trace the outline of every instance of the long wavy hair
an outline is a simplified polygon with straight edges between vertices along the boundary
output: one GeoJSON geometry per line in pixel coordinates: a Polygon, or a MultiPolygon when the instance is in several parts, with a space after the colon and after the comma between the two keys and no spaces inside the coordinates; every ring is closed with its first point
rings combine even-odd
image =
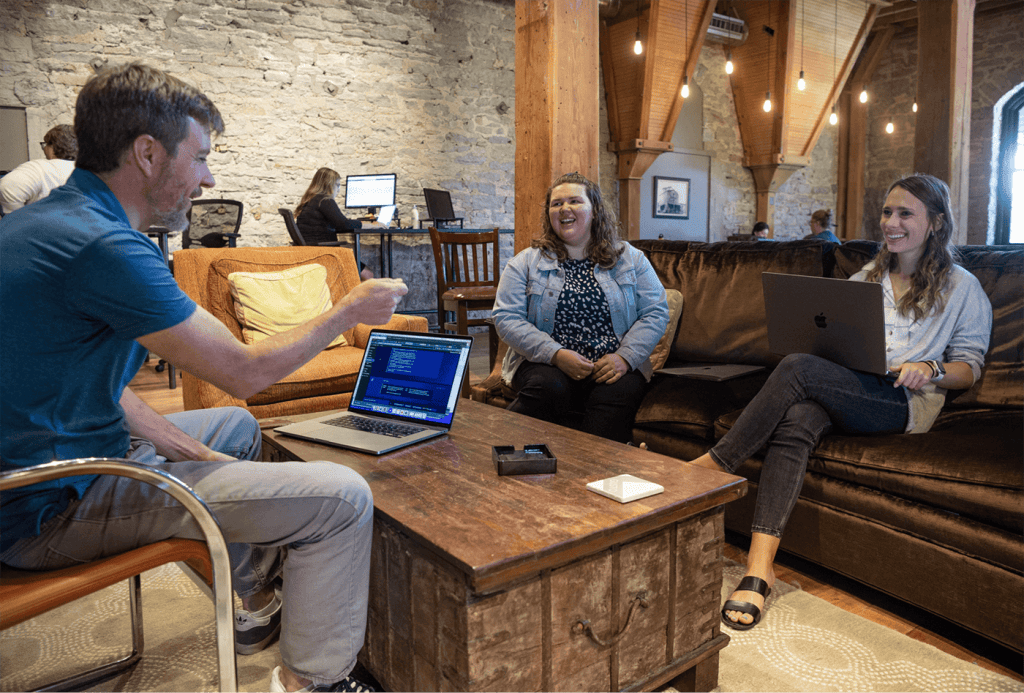
{"type": "Polygon", "coordinates": [[[552,192],[557,187],[564,184],[577,184],[583,186],[593,211],[590,240],[586,248],[586,256],[596,264],[605,268],[612,268],[626,248],[619,237],[617,224],[604,204],[599,187],[594,183],[577,172],[561,175],[547,190],[542,218],[542,235],[534,239],[531,244],[533,248],[539,248],[549,255],[553,255],[558,261],[563,262],[569,258],[569,253],[564,243],[551,225],[549,213],[552,192]]]}
{"type": "Polygon", "coordinates": [[[341,177],[339,173],[329,168],[321,167],[316,172],[309,187],[301,199],[294,213],[295,218],[297,218],[306,204],[314,198],[322,196],[328,197],[333,199],[334,195],[334,187],[339,182],[341,177]]]}
{"type": "MultiPolygon", "coordinates": [[[[924,251],[910,279],[910,288],[898,302],[897,308],[903,316],[911,315],[917,320],[930,314],[934,310],[941,313],[945,305],[945,293],[953,266],[957,263],[958,254],[952,242],[956,229],[956,223],[951,209],[949,188],[942,180],[927,174],[914,174],[900,179],[893,183],[886,193],[886,197],[898,186],[922,202],[926,209],[931,230],[926,239],[924,251]]],[[[898,256],[890,252],[884,241],[866,277],[868,281],[880,282],[884,271],[895,272],[899,266],[898,256]]]]}

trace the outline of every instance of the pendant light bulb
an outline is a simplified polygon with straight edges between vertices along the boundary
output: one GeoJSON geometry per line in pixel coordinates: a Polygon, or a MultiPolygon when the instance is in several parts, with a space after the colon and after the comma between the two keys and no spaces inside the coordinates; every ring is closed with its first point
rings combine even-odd
{"type": "Polygon", "coordinates": [[[731,59],[731,52],[727,52],[727,60],[725,66],[725,70],[727,74],[731,75],[734,70],[734,65],[731,59]]]}
{"type": "Polygon", "coordinates": [[[859,97],[859,101],[862,103],[866,103],[868,99],[868,94],[866,90],[867,89],[863,89],[860,94],[859,97]]]}
{"type": "Polygon", "coordinates": [[[894,125],[892,122],[888,122],[886,126],[885,130],[887,134],[892,134],[894,131],[894,125]]]}
{"type": "Polygon", "coordinates": [[[800,91],[804,91],[806,88],[806,83],[803,70],[800,71],[797,87],[800,91]]]}
{"type": "Polygon", "coordinates": [[[641,55],[643,51],[643,46],[639,29],[636,34],[633,50],[636,55],[641,55]]]}
{"type": "Polygon", "coordinates": [[[765,101],[763,105],[763,109],[766,113],[771,111],[772,107],[770,91],[766,92],[766,97],[765,101]]]}
{"type": "Polygon", "coordinates": [[[918,106],[916,101],[913,103],[912,110],[915,114],[918,110],[918,106]]]}
{"type": "Polygon", "coordinates": [[[684,81],[681,90],[681,96],[684,98],[688,98],[690,91],[688,85],[688,77],[684,76],[684,81]]]}
{"type": "Polygon", "coordinates": [[[838,121],[837,115],[835,111],[835,107],[833,104],[829,120],[830,125],[836,125],[838,121]]]}

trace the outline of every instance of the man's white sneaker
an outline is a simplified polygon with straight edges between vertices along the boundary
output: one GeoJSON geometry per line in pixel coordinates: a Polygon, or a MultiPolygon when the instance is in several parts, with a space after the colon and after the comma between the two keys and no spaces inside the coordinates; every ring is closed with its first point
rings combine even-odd
{"type": "MultiPolygon", "coordinates": [[[[328,691],[338,691],[350,693],[373,693],[375,689],[351,677],[346,677],[332,684],[316,686],[312,685],[299,689],[303,692],[328,691]]],[[[279,665],[273,670],[269,689],[271,693],[286,693],[286,690],[281,679],[282,669],[279,665]]]]}

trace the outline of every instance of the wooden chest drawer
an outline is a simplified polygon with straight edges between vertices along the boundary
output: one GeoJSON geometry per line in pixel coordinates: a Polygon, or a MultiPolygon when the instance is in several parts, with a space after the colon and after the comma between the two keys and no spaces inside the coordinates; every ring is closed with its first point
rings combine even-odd
{"type": "Polygon", "coordinates": [[[722,573],[723,512],[721,506],[669,525],[631,541],[588,555],[568,556],[566,565],[544,570],[487,594],[473,594],[461,570],[422,549],[395,527],[375,522],[367,641],[360,658],[388,690],[592,690],[650,689],[661,685],[706,659],[717,681],[717,653],[729,639],[719,631],[718,604],[722,573]]]}

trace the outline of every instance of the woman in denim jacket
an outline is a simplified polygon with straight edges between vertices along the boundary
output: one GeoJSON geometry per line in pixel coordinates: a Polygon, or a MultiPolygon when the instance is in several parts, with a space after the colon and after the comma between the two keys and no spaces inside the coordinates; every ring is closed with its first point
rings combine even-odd
{"type": "Polygon", "coordinates": [[[557,179],[547,192],[542,236],[510,261],[501,276],[493,312],[497,332],[509,347],[502,368],[502,379],[518,393],[509,410],[556,423],[565,423],[567,414],[584,410],[583,431],[622,442],[629,442],[634,418],[652,372],[650,356],[668,325],[666,293],[648,260],[642,253],[618,238],[617,230],[595,184],[576,172],[557,179]]]}

